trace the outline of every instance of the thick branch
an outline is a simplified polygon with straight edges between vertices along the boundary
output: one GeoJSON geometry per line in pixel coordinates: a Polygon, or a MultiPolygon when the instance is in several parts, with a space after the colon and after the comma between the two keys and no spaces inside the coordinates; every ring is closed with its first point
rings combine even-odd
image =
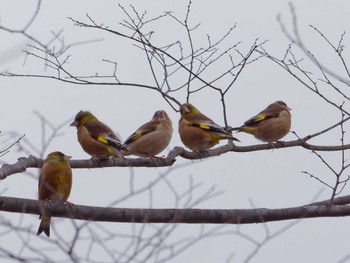
{"type": "Polygon", "coordinates": [[[48,202],[17,198],[9,197],[0,197],[0,210],[9,212],[33,214],[39,215],[45,208],[45,213],[52,216],[91,221],[137,223],[171,223],[204,224],[244,224],[259,223],[277,221],[295,219],[322,217],[331,217],[350,216],[350,205],[308,205],[304,206],[279,209],[268,209],[266,208],[252,209],[153,209],[106,208],[76,205],[71,206],[62,204],[49,204],[48,202]]]}
{"type": "MultiPolygon", "coordinates": [[[[201,160],[207,158],[221,155],[230,152],[249,152],[265,150],[271,150],[271,144],[263,144],[247,146],[238,146],[230,142],[226,145],[222,146],[201,153],[188,151],[181,147],[174,147],[165,158],[157,158],[155,161],[147,158],[127,158],[123,159],[117,158],[113,158],[106,160],[70,160],[70,164],[72,168],[91,168],[114,167],[161,167],[172,166],[176,160],[177,157],[179,156],[185,159],[194,160],[201,160]]],[[[25,172],[27,168],[42,168],[43,160],[30,155],[29,157],[20,157],[17,162],[13,164],[4,164],[0,169],[0,180],[5,179],[8,175],[25,172]]],[[[306,143],[308,139],[312,138],[312,136],[308,136],[302,139],[286,142],[282,144],[278,143],[273,144],[273,149],[293,147],[301,146],[301,147],[315,151],[341,151],[350,149],[350,145],[328,146],[319,146],[306,143]]]]}

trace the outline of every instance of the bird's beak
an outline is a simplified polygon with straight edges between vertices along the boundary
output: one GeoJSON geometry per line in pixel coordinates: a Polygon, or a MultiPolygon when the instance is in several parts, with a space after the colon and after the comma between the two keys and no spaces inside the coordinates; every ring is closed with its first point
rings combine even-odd
{"type": "Polygon", "coordinates": [[[69,125],[72,126],[77,127],[78,126],[78,122],[75,120],[69,125]]]}
{"type": "Polygon", "coordinates": [[[186,114],[190,112],[189,108],[187,107],[181,107],[180,110],[181,114],[186,114]]]}
{"type": "Polygon", "coordinates": [[[65,155],[64,158],[64,160],[68,161],[69,160],[73,157],[71,156],[69,156],[65,155]]]}
{"type": "Polygon", "coordinates": [[[159,116],[160,118],[164,118],[168,117],[165,111],[161,110],[163,111],[159,111],[159,116]]]}

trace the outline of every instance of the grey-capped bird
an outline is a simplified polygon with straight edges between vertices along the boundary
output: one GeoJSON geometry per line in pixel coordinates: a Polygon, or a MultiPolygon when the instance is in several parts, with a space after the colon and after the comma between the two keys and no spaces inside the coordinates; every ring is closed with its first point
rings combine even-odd
{"type": "Polygon", "coordinates": [[[148,157],[153,159],[168,146],[172,137],[173,130],[172,126],[172,122],[164,110],[159,110],[154,113],[153,118],[148,122],[139,127],[135,132],[128,137],[124,144],[126,150],[121,152],[125,155],[135,155],[143,157],[148,157]]]}
{"type": "Polygon", "coordinates": [[[285,102],[281,101],[276,101],[268,106],[268,107],[259,113],[255,116],[246,121],[241,127],[232,128],[231,130],[235,130],[239,132],[244,132],[250,134],[254,136],[258,139],[265,142],[272,144],[272,142],[277,141],[281,139],[289,133],[291,126],[291,118],[290,109],[285,102]]]}
{"type": "Polygon", "coordinates": [[[203,114],[195,107],[191,104],[187,103],[180,106],[181,117],[179,121],[179,131],[180,137],[184,145],[190,149],[195,152],[202,152],[207,150],[218,144],[220,140],[227,139],[238,141],[240,141],[234,137],[221,126],[217,124],[212,120],[203,114]]]}

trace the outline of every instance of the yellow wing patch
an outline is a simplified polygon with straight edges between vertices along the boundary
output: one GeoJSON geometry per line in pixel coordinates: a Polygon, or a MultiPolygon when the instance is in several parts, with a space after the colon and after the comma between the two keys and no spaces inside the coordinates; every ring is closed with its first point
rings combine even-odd
{"type": "Polygon", "coordinates": [[[257,116],[254,120],[254,122],[259,122],[265,119],[266,117],[266,115],[261,115],[257,116]]]}
{"type": "Polygon", "coordinates": [[[140,138],[143,134],[143,132],[139,132],[141,131],[137,132],[136,132],[134,136],[132,136],[131,141],[135,141],[140,138]]]}
{"type": "Polygon", "coordinates": [[[96,139],[99,141],[105,144],[108,144],[108,142],[104,137],[100,136],[96,139]]]}
{"type": "Polygon", "coordinates": [[[240,129],[243,131],[249,134],[255,135],[256,133],[256,129],[257,128],[248,126],[244,126],[240,129]]]}
{"type": "Polygon", "coordinates": [[[209,130],[212,128],[208,126],[203,124],[198,124],[198,127],[204,129],[209,130]]]}

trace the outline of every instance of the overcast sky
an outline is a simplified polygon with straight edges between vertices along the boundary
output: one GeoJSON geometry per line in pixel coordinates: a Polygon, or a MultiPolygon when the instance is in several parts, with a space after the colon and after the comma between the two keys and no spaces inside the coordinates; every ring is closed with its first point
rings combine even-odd
{"type": "MultiPolygon", "coordinates": [[[[309,151],[297,148],[290,148],[249,153],[231,153],[206,160],[192,162],[179,158],[167,178],[179,192],[188,187],[190,179],[203,185],[195,195],[199,196],[213,186],[222,194],[197,206],[199,208],[250,208],[254,207],[275,208],[298,206],[317,200],[330,199],[331,191],[301,171],[307,171],[318,176],[332,185],[335,181],[333,174],[309,151]]],[[[165,109],[173,121],[174,133],[169,148],[162,154],[167,154],[171,148],[182,144],[177,133],[179,114],[173,111],[160,95],[152,91],[134,87],[98,86],[79,86],[51,80],[35,78],[12,78],[0,77],[2,137],[5,141],[8,132],[15,130],[38,148],[42,148],[40,119],[33,112],[38,112],[56,126],[72,120],[79,110],[89,110],[125,139],[139,126],[150,119],[156,110],[165,109]]],[[[29,33],[44,42],[50,39],[52,31],[64,30],[62,34],[67,44],[91,40],[100,41],[70,49],[69,69],[77,75],[111,74],[113,69],[110,64],[102,62],[102,58],[118,62],[118,75],[122,81],[154,85],[144,54],[127,40],[118,38],[90,29],[74,27],[68,17],[87,22],[86,13],[98,23],[102,23],[116,29],[123,29],[119,24],[126,18],[116,1],[45,1],[29,33]]],[[[238,126],[272,102],[279,100],[285,101],[292,110],[292,130],[302,137],[319,131],[340,120],[340,113],[313,94],[279,67],[266,59],[261,59],[246,67],[228,95],[228,121],[231,126],[238,126]]],[[[237,25],[225,47],[239,42],[238,51],[246,53],[258,37],[260,42],[269,40],[263,47],[273,55],[282,57],[290,43],[282,32],[277,19],[278,14],[288,29],[293,30],[288,1],[218,1],[198,0],[193,2],[189,21],[194,25],[201,23],[193,38],[196,47],[206,45],[207,33],[214,39],[219,39],[232,25],[237,25]]],[[[349,245],[350,237],[349,218],[325,218],[304,220],[262,248],[251,262],[337,262],[350,253],[349,245]]],[[[339,64],[333,53],[309,25],[315,26],[337,45],[343,31],[349,32],[350,20],[349,15],[350,3],[346,1],[299,1],[293,1],[301,35],[310,50],[319,56],[324,63],[337,70],[339,64]]],[[[136,187],[145,186],[168,168],[149,169],[105,168],[106,169],[74,170],[74,180],[70,201],[75,204],[105,206],[128,193],[130,173],[134,173],[136,187]]],[[[205,239],[176,258],[171,262],[225,262],[234,254],[230,262],[241,262],[254,248],[252,244],[237,236],[228,235],[205,239]]],[[[0,71],[8,70],[15,72],[38,74],[49,74],[53,71],[44,71],[43,65],[33,58],[25,59],[23,52],[29,42],[23,36],[0,32],[0,71]]],[[[0,1],[1,6],[0,13],[1,25],[18,30],[27,22],[35,8],[35,1],[0,1]]],[[[3,195],[33,199],[37,198],[37,178],[18,173],[1,182],[0,191],[3,195]]],[[[139,11],[147,10],[148,18],[157,16],[166,11],[173,11],[175,15],[183,20],[187,9],[188,1],[138,1],[119,1],[129,10],[130,2],[139,11]]],[[[89,158],[77,142],[75,129],[66,125],[61,131],[61,135],[51,143],[45,153],[59,150],[78,159],[89,158]]],[[[220,124],[224,125],[219,95],[205,91],[191,97],[191,101],[204,113],[220,124]]],[[[185,42],[185,32],[168,19],[168,23],[149,24],[148,29],[155,32],[154,41],[161,46],[178,39],[185,42]]],[[[174,207],[174,196],[164,182],[153,191],[153,207],[174,207]]],[[[148,194],[131,198],[117,206],[125,207],[149,208],[148,194]]],[[[265,236],[263,225],[247,225],[239,227],[241,231],[262,241],[265,236]]],[[[341,142],[338,130],[311,141],[320,145],[337,145],[341,142]]],[[[201,226],[180,226],[171,239],[183,238],[192,230],[194,235],[198,235],[201,226]]],[[[247,134],[237,134],[242,146],[261,143],[247,134]]],[[[322,154],[336,168],[340,168],[340,153],[322,154]]],[[[13,150],[1,160],[12,163],[25,154],[13,150]]],[[[267,223],[269,230],[273,233],[291,222],[267,223]]],[[[25,215],[24,219],[36,230],[39,224],[37,216],[25,215]]],[[[219,64],[212,67],[212,74],[217,75],[223,70],[219,64]]],[[[185,102],[185,95],[180,92],[174,96],[181,102],[185,102]]],[[[173,87],[184,81],[180,78],[173,78],[173,87]]],[[[112,224],[111,227],[127,229],[125,224],[112,224]]],[[[345,34],[344,41],[345,48],[349,47],[349,37],[345,34]]],[[[297,139],[293,134],[287,134],[285,141],[297,139]]],[[[338,103],[343,102],[331,93],[326,93],[338,103]]],[[[14,220],[19,220],[17,215],[3,214],[14,220]]],[[[236,230],[238,226],[228,226],[226,230],[236,230]]],[[[35,175],[39,174],[37,169],[29,169],[35,175]]],[[[66,220],[56,226],[64,228],[66,220]]],[[[349,194],[349,186],[341,194],[349,194]]],[[[16,242],[16,238],[9,238],[9,243],[16,242]]],[[[310,71],[317,71],[310,63],[310,71]]]]}

